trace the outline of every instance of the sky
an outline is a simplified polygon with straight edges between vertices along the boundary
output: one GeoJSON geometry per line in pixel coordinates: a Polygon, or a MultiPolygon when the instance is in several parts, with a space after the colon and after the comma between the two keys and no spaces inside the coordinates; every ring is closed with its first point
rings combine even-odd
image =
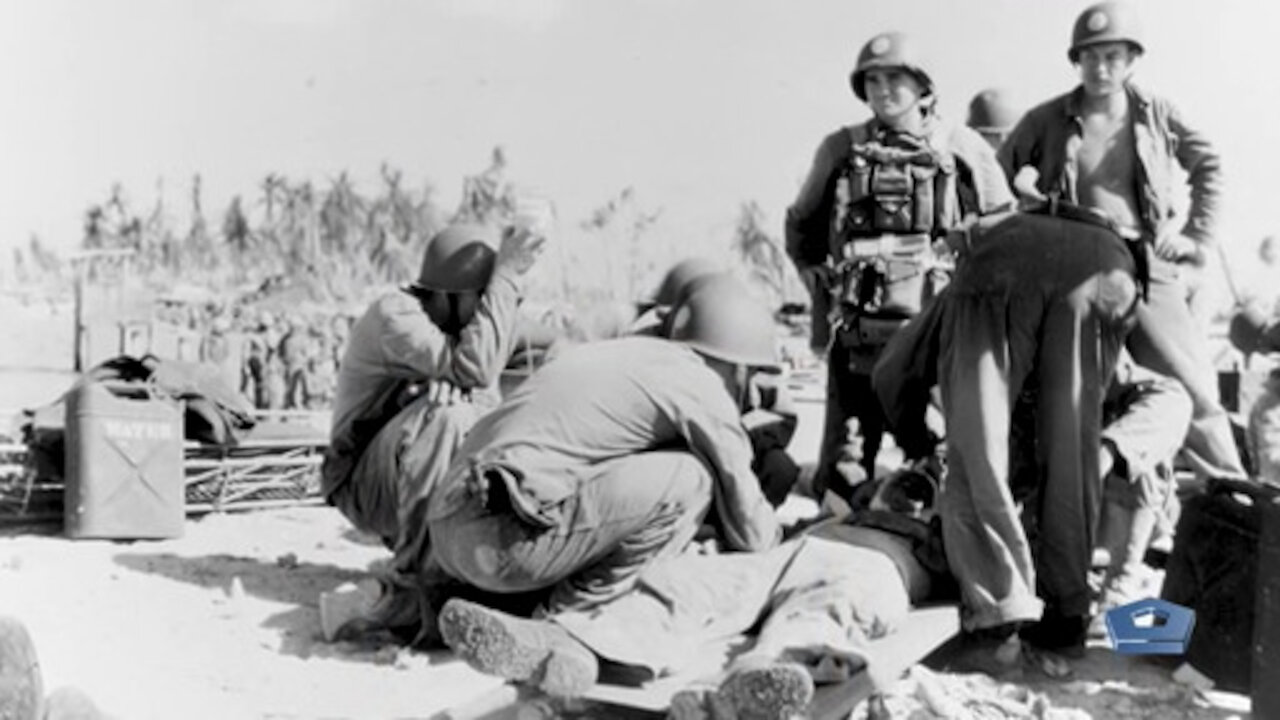
{"type": "MultiPolygon", "coordinates": [[[[48,244],[67,248],[79,243],[84,210],[120,183],[135,208],[151,208],[160,193],[172,208],[184,208],[192,175],[202,175],[206,208],[222,209],[234,193],[252,197],[268,172],[324,183],[344,171],[372,192],[383,161],[401,169],[413,187],[430,180],[447,206],[457,200],[463,175],[484,169],[493,145],[505,146],[511,179],[557,202],[562,220],[577,221],[629,185],[645,209],[663,211],[658,231],[678,241],[726,241],[741,202],[759,202],[769,228],[780,234],[782,220],[823,134],[867,116],[848,88],[848,74],[860,46],[879,30],[903,29],[925,48],[943,114],[962,122],[969,97],[986,86],[1005,86],[1027,105],[1071,89],[1076,77],[1065,56],[1073,20],[1087,3],[1040,0],[346,0],[0,0],[0,90],[7,101],[0,115],[0,263],[34,233],[48,244]]],[[[1280,225],[1272,219],[1280,150],[1280,43],[1274,43],[1280,4],[1260,0],[1132,0],[1145,23],[1148,52],[1137,69],[1138,81],[1170,98],[1216,142],[1230,181],[1223,241],[1237,254],[1280,225]]]]}

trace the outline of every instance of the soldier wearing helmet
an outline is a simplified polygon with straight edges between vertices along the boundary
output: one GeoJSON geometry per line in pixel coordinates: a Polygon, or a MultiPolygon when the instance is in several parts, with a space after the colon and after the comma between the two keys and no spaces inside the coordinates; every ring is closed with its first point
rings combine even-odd
{"type": "Polygon", "coordinates": [[[415,608],[398,616],[416,618],[428,634],[436,631],[434,620],[447,578],[500,596],[549,590],[548,611],[586,608],[627,591],[650,561],[680,552],[690,543],[710,512],[722,544],[730,550],[754,551],[772,548],[781,540],[781,528],[752,468],[753,448],[742,420],[747,386],[755,372],[777,372],[775,330],[769,310],[753,300],[744,284],[725,276],[694,291],[675,314],[671,338],[632,336],[573,345],[559,352],[471,428],[435,493],[422,494],[408,514],[416,519],[413,538],[398,551],[394,567],[420,573],[386,607],[415,608]]]}
{"type": "Polygon", "coordinates": [[[685,299],[693,288],[706,278],[724,273],[726,269],[722,263],[707,257],[691,256],[678,261],[669,268],[651,296],[636,303],[638,314],[630,329],[632,334],[667,336],[669,331],[669,321],[673,308],[685,299]]]}
{"type": "Polygon", "coordinates": [[[544,239],[525,231],[501,231],[491,226],[458,222],[437,233],[428,243],[417,280],[376,300],[353,326],[339,366],[330,441],[320,473],[325,500],[339,509],[358,529],[379,536],[389,548],[397,545],[410,499],[429,490],[450,460],[452,450],[491,394],[512,350],[522,278],[534,261],[544,239]]]}
{"type": "MultiPolygon", "coordinates": [[[[1214,239],[1221,188],[1221,166],[1217,152],[1171,102],[1140,89],[1131,79],[1138,60],[1146,51],[1146,39],[1133,8],[1123,2],[1103,2],[1084,8],[1073,26],[1067,56],[1079,73],[1079,86],[1026,112],[997,155],[1008,177],[1015,179],[1014,188],[1024,202],[1055,201],[1083,206],[1106,217],[1128,242],[1144,292],[1135,309],[1136,324],[1125,343],[1136,364],[1180,381],[1191,397],[1195,413],[1182,451],[1202,476],[1245,477],[1227,414],[1220,403],[1212,362],[1204,337],[1188,306],[1194,280],[1214,239]],[[1180,170],[1186,173],[1190,199],[1185,219],[1179,218],[1175,176],[1180,170]]],[[[1072,551],[1069,557],[1045,556],[1041,580],[1048,604],[1043,636],[1079,648],[1088,611],[1087,556],[1072,551]]],[[[1057,527],[1048,532],[1063,533],[1045,547],[1087,549],[1097,508],[1093,501],[1074,527],[1057,527]]],[[[1084,496],[1096,500],[1099,488],[1089,487],[1084,496]]],[[[1058,348],[1041,349],[1052,355],[1058,348]]]]}
{"type": "Polygon", "coordinates": [[[934,263],[934,242],[967,216],[982,215],[1013,205],[1007,183],[990,147],[970,128],[944,121],[936,112],[936,87],[925,63],[908,36],[895,31],[874,35],[861,49],[849,80],[853,94],[871,109],[872,119],[836,130],[821,141],[809,173],[786,216],[786,248],[813,299],[811,345],[828,358],[827,410],[815,484],[849,498],[853,487],[872,475],[885,421],[870,385],[869,373],[889,337],[921,310],[946,279],[934,263]]]}
{"type": "Polygon", "coordinates": [[[994,150],[998,150],[1018,120],[1022,111],[1012,102],[1008,91],[1000,88],[988,88],[977,93],[970,102],[966,124],[984,138],[994,150]]]}

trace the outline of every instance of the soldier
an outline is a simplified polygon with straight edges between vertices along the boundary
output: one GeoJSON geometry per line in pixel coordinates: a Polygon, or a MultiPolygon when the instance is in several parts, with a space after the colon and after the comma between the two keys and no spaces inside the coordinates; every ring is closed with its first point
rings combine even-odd
{"type": "Polygon", "coordinates": [[[966,124],[973,129],[987,141],[994,151],[998,151],[1023,112],[1010,101],[1010,92],[999,88],[988,88],[975,95],[970,102],[966,124]]]}
{"type": "Polygon", "coordinates": [[[694,285],[701,279],[713,275],[719,274],[725,271],[721,264],[708,258],[694,256],[680,260],[669,268],[652,297],[648,300],[637,303],[638,316],[632,328],[633,334],[666,336],[669,329],[667,325],[672,308],[685,298],[694,285]]]}
{"type": "Polygon", "coordinates": [[[1246,440],[1253,472],[1260,482],[1280,488],[1280,368],[1275,361],[1280,351],[1280,319],[1270,306],[1252,298],[1246,298],[1231,319],[1229,327],[1229,337],[1235,348],[1245,355],[1247,363],[1253,364],[1252,354],[1257,353],[1270,356],[1270,370],[1262,388],[1263,392],[1255,401],[1251,408],[1242,408],[1247,414],[1246,440]]]}
{"type": "Polygon", "coordinates": [[[1090,602],[1088,575],[1102,489],[1099,458],[1103,396],[1137,299],[1133,257],[1104,218],[1061,204],[982,220],[950,238],[960,255],[955,276],[945,295],[922,320],[932,319],[936,340],[920,337],[917,346],[932,349],[946,420],[947,473],[939,507],[948,562],[960,586],[965,628],[985,631],[1002,642],[1014,639],[1012,632],[1028,625],[1027,639],[1047,649],[1083,649],[1090,602]],[[1014,401],[1030,378],[1038,384],[1035,430],[1037,458],[1044,471],[1036,486],[1037,501],[1028,508],[1037,536],[1028,539],[1010,483],[1010,436],[1014,401]]]}
{"type": "Polygon", "coordinates": [[[927,303],[941,279],[932,271],[933,241],[969,214],[986,214],[1013,204],[1006,182],[989,146],[972,129],[944,122],[937,114],[933,81],[905,35],[891,31],[874,36],[862,49],[849,80],[855,96],[868,104],[874,115],[869,121],[840,129],[823,138],[808,176],[786,216],[786,248],[812,298],[812,346],[828,356],[827,408],[815,486],[849,498],[855,485],[874,474],[876,456],[884,429],[883,415],[871,389],[869,372],[888,338],[927,303]]]}
{"type": "MultiPolygon", "coordinates": [[[[758,373],[752,376],[743,422],[752,443],[754,458],[752,467],[760,480],[762,489],[771,506],[777,508],[784,502],[799,479],[800,468],[787,450],[798,425],[798,410],[782,374],[758,373]]],[[[693,257],[678,262],[668,270],[654,295],[636,322],[634,334],[671,337],[674,309],[685,302],[693,293],[709,285],[746,293],[750,290],[731,277],[719,263],[705,258],[693,257]]]]}
{"type": "Polygon", "coordinates": [[[321,476],[323,496],[361,530],[378,536],[390,548],[398,542],[410,501],[433,486],[451,459],[452,452],[485,404],[496,405],[496,382],[511,353],[522,276],[531,267],[544,239],[525,231],[506,231],[499,240],[495,227],[457,223],[437,233],[428,243],[418,281],[377,299],[354,325],[339,369],[330,444],[325,454],[321,476]]]}
{"type": "Polygon", "coordinates": [[[1144,557],[1156,538],[1171,535],[1178,511],[1174,461],[1192,417],[1191,398],[1177,381],[1152,372],[1132,362],[1126,353],[1122,353],[1104,403],[1104,425],[1100,455],[1100,475],[1103,479],[1103,498],[1096,545],[1106,551],[1098,607],[1090,626],[1091,636],[1105,636],[1105,611],[1158,594],[1150,587],[1151,575],[1145,568],[1144,557]]]}
{"type": "MultiPolygon", "coordinates": [[[[708,513],[727,550],[764,551],[779,543],[782,531],[752,469],[753,451],[742,417],[753,373],[777,369],[772,317],[735,282],[711,284],[694,292],[673,318],[671,338],[627,337],[574,346],[557,355],[472,428],[437,493],[424,497],[425,521],[417,529],[417,558],[432,558],[446,576],[488,593],[511,594],[549,590],[547,610],[588,608],[624,593],[648,563],[684,550],[708,513]]],[[[426,630],[437,601],[434,569],[424,563],[421,603],[426,630]]]]}
{"type": "Polygon", "coordinates": [[[1123,3],[1105,2],[1087,7],[1075,21],[1068,56],[1079,72],[1080,86],[1032,109],[1023,117],[999,152],[999,159],[1019,196],[1031,200],[1053,199],[1092,208],[1108,216],[1134,248],[1145,295],[1126,345],[1136,363],[1181,382],[1193,400],[1194,414],[1183,452],[1201,476],[1240,478],[1245,476],[1226,411],[1219,402],[1216,375],[1205,339],[1189,308],[1190,282],[1204,264],[1216,225],[1221,179],[1218,154],[1169,101],[1143,91],[1130,80],[1136,63],[1145,50],[1138,18],[1123,3]],[[1178,224],[1173,185],[1177,168],[1185,170],[1191,190],[1187,220],[1178,224]]]}

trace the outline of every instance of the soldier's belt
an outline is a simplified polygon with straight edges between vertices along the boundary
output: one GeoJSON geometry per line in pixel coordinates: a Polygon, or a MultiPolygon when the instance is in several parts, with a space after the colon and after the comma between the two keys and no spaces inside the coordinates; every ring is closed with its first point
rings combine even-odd
{"type": "Polygon", "coordinates": [[[880,347],[884,345],[910,320],[906,317],[877,317],[855,314],[843,319],[840,330],[840,340],[847,347],[880,347]]]}
{"type": "Polygon", "coordinates": [[[870,238],[854,238],[847,241],[842,249],[847,259],[868,258],[916,259],[931,248],[931,238],[926,234],[908,234],[906,235],[886,235],[870,238]]]}

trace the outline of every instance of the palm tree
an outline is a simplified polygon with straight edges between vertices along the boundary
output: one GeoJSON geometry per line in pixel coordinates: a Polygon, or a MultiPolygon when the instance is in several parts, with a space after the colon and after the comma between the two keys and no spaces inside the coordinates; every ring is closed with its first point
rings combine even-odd
{"type": "Polygon", "coordinates": [[[763,230],[763,212],[755,200],[741,204],[733,239],[733,250],[746,267],[750,279],[764,286],[777,307],[789,298],[797,296],[798,282],[789,259],[778,240],[763,230]]]}

